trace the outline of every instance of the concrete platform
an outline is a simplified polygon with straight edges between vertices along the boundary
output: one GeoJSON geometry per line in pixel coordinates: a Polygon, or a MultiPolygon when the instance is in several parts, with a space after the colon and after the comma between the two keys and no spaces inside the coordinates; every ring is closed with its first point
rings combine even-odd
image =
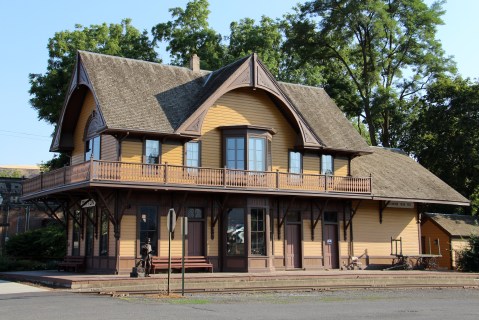
{"type": "MultiPolygon", "coordinates": [[[[267,273],[185,273],[185,292],[224,292],[247,291],[306,290],[324,290],[370,288],[451,287],[479,288],[479,273],[442,272],[438,271],[369,271],[365,270],[349,271],[332,270],[334,271],[287,271],[267,273]]],[[[133,278],[123,275],[101,275],[70,273],[54,271],[27,271],[23,272],[6,272],[0,273],[0,279],[35,283],[50,287],[61,288],[76,292],[126,292],[167,291],[167,274],[155,274],[148,278],[133,278]]],[[[170,281],[170,292],[181,292],[181,273],[172,273],[170,281]]]]}

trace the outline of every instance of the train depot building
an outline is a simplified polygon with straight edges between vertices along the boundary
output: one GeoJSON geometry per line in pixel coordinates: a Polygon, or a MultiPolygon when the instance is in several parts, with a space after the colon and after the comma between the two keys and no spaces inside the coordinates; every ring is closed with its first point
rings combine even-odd
{"type": "MultiPolygon", "coordinates": [[[[188,217],[186,256],[203,257],[211,263],[215,272],[266,272],[301,269],[306,270],[339,269],[357,257],[363,265],[391,264],[391,239],[401,239],[403,253],[421,254],[420,204],[433,203],[467,206],[469,201],[401,151],[368,146],[323,88],[277,82],[255,53],[215,71],[200,71],[198,58],[193,56],[190,69],[80,51],[50,151],[67,153],[71,160],[69,166],[25,180],[23,199],[50,204],[50,214],[64,213],[68,237],[67,255],[84,257],[86,273],[128,274],[139,259],[141,245],[150,237],[155,257],[168,257],[167,213],[174,208],[177,218],[188,217]]],[[[172,233],[171,252],[175,258],[182,253],[181,228],[172,233]]]]}

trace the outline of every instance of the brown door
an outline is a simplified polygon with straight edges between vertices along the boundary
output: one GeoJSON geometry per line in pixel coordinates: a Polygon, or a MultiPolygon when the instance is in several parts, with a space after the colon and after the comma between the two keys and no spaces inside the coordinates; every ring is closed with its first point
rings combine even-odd
{"type": "Polygon", "coordinates": [[[286,224],[286,268],[290,269],[295,268],[301,268],[301,236],[300,238],[301,224],[286,224]]]}
{"type": "Polygon", "coordinates": [[[191,221],[191,219],[188,223],[188,256],[204,256],[204,226],[203,221],[191,221]]]}
{"type": "Polygon", "coordinates": [[[339,269],[339,261],[338,238],[338,230],[336,224],[324,224],[324,234],[323,238],[324,246],[324,267],[332,269],[339,269]]]}

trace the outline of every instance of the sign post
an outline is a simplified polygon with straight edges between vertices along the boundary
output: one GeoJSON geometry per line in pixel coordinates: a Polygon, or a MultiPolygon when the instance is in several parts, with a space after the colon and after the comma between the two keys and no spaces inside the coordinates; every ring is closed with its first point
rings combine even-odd
{"type": "Polygon", "coordinates": [[[184,296],[184,286],[185,266],[184,268],[185,260],[185,239],[188,232],[188,217],[183,217],[182,220],[182,296],[184,296]]]}
{"type": "Polygon", "coordinates": [[[167,215],[167,228],[169,236],[168,247],[168,274],[167,291],[168,296],[170,293],[170,286],[171,266],[171,233],[175,231],[174,230],[176,225],[176,214],[174,208],[170,208],[167,215]]]}

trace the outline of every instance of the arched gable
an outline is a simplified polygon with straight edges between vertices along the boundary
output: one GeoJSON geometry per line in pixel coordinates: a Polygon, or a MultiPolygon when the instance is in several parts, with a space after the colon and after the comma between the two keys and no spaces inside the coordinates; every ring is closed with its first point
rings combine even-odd
{"type": "Polygon", "coordinates": [[[106,127],[105,122],[100,110],[98,101],[96,97],[94,89],[83,66],[79,54],[77,60],[67,93],[55,134],[54,139],[51,146],[50,151],[71,151],[74,146],[73,136],[83,105],[86,96],[90,93],[92,94],[96,105],[94,112],[96,116],[90,120],[94,122],[94,129],[97,133],[106,127]]]}
{"type": "Polygon", "coordinates": [[[258,58],[256,54],[253,54],[240,65],[236,69],[231,75],[220,81],[222,77],[221,70],[212,73],[204,85],[204,91],[208,93],[206,97],[202,100],[196,110],[175,132],[179,134],[200,136],[203,122],[209,108],[213,105],[215,101],[226,93],[239,88],[247,88],[260,89],[269,93],[276,101],[278,106],[294,125],[300,134],[303,146],[311,148],[318,148],[323,146],[320,140],[315,134],[287,96],[280,88],[277,82],[271,74],[258,58]]]}

